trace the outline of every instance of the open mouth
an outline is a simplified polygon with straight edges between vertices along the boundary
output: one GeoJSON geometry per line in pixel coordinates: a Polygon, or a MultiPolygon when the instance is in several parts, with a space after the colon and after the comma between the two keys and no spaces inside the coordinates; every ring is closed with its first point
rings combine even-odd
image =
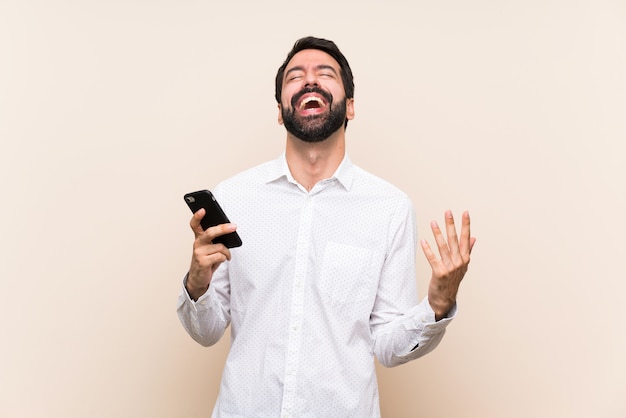
{"type": "Polygon", "coordinates": [[[313,93],[307,93],[300,98],[298,103],[297,108],[298,113],[304,116],[308,116],[319,115],[325,112],[327,107],[329,103],[325,99],[324,95],[313,93]]]}
{"type": "Polygon", "coordinates": [[[319,109],[325,107],[325,103],[324,102],[321,98],[313,96],[311,96],[304,98],[301,102],[299,108],[300,110],[319,109]]]}

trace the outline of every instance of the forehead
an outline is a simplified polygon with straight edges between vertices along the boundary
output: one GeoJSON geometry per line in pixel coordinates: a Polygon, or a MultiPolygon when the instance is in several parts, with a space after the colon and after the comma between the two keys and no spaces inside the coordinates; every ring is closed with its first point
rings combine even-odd
{"type": "Polygon", "coordinates": [[[295,67],[316,67],[320,65],[331,65],[336,71],[338,75],[340,72],[340,67],[338,62],[329,54],[323,51],[315,49],[305,49],[295,54],[286,66],[285,71],[286,72],[295,67]]]}

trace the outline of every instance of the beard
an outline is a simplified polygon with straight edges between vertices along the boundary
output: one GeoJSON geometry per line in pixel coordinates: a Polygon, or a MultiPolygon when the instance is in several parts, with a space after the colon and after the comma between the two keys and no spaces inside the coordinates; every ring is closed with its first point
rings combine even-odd
{"type": "Polygon", "coordinates": [[[290,108],[282,107],[281,112],[283,123],[287,131],[302,141],[312,143],[324,141],[344,125],[346,118],[346,100],[341,100],[336,103],[333,102],[333,96],[317,87],[303,89],[292,97],[290,108]],[[317,93],[324,97],[328,104],[329,110],[328,114],[301,116],[296,113],[297,104],[299,100],[305,93],[317,93]]]}

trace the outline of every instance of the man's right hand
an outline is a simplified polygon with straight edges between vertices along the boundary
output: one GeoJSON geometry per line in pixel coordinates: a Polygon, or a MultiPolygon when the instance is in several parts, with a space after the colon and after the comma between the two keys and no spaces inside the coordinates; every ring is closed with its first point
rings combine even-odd
{"type": "Polygon", "coordinates": [[[230,260],[231,256],[229,249],[222,244],[215,244],[211,241],[217,237],[232,232],[236,230],[236,225],[231,223],[223,224],[208,228],[205,232],[201,227],[200,223],[205,214],[205,209],[199,209],[193,216],[190,222],[191,228],[195,236],[192,259],[186,284],[186,288],[191,298],[195,301],[207,291],[212,278],[213,274],[222,262],[230,260]]]}

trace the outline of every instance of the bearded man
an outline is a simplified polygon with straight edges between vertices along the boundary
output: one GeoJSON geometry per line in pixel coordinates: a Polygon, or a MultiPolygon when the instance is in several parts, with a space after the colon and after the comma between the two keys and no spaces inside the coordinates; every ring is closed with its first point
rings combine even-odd
{"type": "Polygon", "coordinates": [[[235,224],[224,224],[203,230],[200,224],[205,210],[197,211],[189,222],[195,236],[192,262],[179,297],[178,315],[186,331],[199,343],[207,347],[217,342],[230,324],[232,341],[212,417],[380,417],[374,357],[389,368],[425,355],[437,346],[455,315],[457,291],[468,266],[475,239],[471,237],[468,212],[462,214],[461,232],[458,237],[451,211],[445,212],[445,234],[435,221],[431,224],[439,255],[423,240],[419,243],[433,270],[427,296],[419,303],[415,279],[416,232],[413,206],[407,195],[394,186],[352,164],[345,151],[345,133],[348,122],[355,117],[353,74],[345,57],[332,41],[308,36],[297,41],[275,76],[278,120],[287,129],[285,153],[277,159],[248,170],[220,183],[213,192],[235,224]],[[242,234],[243,246],[233,249],[211,242],[217,237],[237,230],[242,234]]]}

